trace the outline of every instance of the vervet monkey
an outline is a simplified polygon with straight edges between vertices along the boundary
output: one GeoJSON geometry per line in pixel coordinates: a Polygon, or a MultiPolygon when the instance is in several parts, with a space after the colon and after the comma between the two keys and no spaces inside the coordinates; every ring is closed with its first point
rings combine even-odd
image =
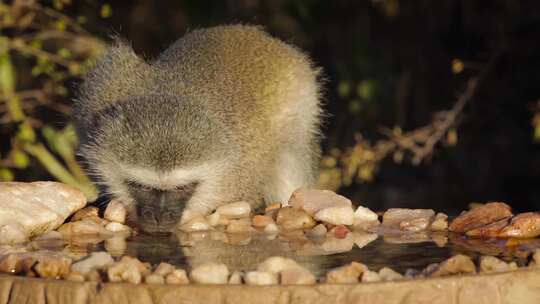
{"type": "Polygon", "coordinates": [[[187,211],[206,214],[220,205],[241,200],[249,202],[255,208],[269,202],[285,201],[296,188],[314,186],[320,151],[319,147],[321,111],[320,70],[314,67],[308,57],[295,47],[273,38],[258,27],[241,25],[214,27],[192,31],[177,41],[154,60],[145,60],[134,53],[131,47],[117,38],[86,76],[75,104],[75,119],[81,143],[80,151],[88,165],[89,172],[108,194],[120,199],[130,208],[130,216],[147,232],[170,231],[187,211]]]}

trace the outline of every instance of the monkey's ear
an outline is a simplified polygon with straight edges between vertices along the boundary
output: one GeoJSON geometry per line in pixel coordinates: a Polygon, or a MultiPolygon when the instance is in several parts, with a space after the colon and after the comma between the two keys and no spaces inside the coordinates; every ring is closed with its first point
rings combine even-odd
{"type": "Polygon", "coordinates": [[[148,86],[150,81],[149,77],[145,77],[149,73],[150,67],[144,60],[137,56],[130,45],[124,40],[115,35],[111,44],[106,50],[103,55],[99,57],[94,66],[87,74],[83,83],[80,88],[79,106],[89,109],[90,111],[100,109],[121,99],[126,99],[131,96],[142,94],[148,86]]]}

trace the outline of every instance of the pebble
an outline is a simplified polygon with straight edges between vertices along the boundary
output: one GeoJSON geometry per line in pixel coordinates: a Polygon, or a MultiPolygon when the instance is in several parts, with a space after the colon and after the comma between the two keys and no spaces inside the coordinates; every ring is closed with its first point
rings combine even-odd
{"type": "Polygon", "coordinates": [[[196,283],[205,284],[226,284],[228,280],[229,275],[229,271],[226,265],[221,263],[214,263],[205,263],[198,266],[193,269],[190,274],[191,279],[196,283]]]}
{"type": "Polygon", "coordinates": [[[77,221],[90,217],[99,217],[98,212],[98,208],[94,207],[86,207],[82,209],[77,211],[72,217],[70,221],[75,222],[73,221],[77,221]]]}
{"type": "Polygon", "coordinates": [[[252,223],[253,227],[259,228],[263,228],[272,223],[274,223],[274,221],[270,216],[260,215],[255,215],[253,218],[252,223]]]}
{"type": "Polygon", "coordinates": [[[83,235],[110,235],[111,233],[110,231],[106,230],[103,226],[92,221],[86,220],[80,220],[82,221],[70,222],[62,225],[56,230],[60,233],[65,237],[77,237],[83,235]]]}
{"type": "Polygon", "coordinates": [[[229,224],[227,225],[226,232],[229,233],[249,233],[249,232],[253,231],[253,229],[251,224],[251,220],[248,218],[244,218],[242,219],[230,220],[229,224]]]}
{"type": "Polygon", "coordinates": [[[381,278],[377,272],[369,270],[367,270],[363,272],[361,278],[361,282],[365,283],[370,282],[376,282],[381,281],[381,278]]]}
{"type": "Polygon", "coordinates": [[[72,265],[71,269],[83,275],[85,275],[94,269],[100,269],[105,267],[114,263],[112,256],[109,253],[101,251],[103,252],[93,252],[87,257],[77,262],[72,265]]]}
{"type": "Polygon", "coordinates": [[[168,274],[165,278],[166,285],[167,284],[188,284],[190,283],[189,279],[185,270],[181,269],[174,269],[173,271],[168,274]]]}
{"type": "Polygon", "coordinates": [[[316,277],[308,270],[300,266],[296,266],[298,267],[284,269],[280,272],[280,276],[281,284],[286,285],[308,285],[316,283],[316,277]]]}
{"type": "Polygon", "coordinates": [[[237,284],[242,284],[242,279],[243,275],[242,272],[238,271],[234,271],[230,276],[228,282],[228,284],[239,285],[237,284]]]}
{"type": "Polygon", "coordinates": [[[190,232],[207,231],[211,229],[211,227],[204,217],[200,216],[196,216],[187,222],[181,225],[179,229],[182,231],[186,232],[190,232]]]}
{"type": "Polygon", "coordinates": [[[348,265],[342,266],[329,271],[326,275],[326,283],[337,283],[341,284],[352,283],[358,283],[359,279],[363,272],[367,270],[367,267],[363,264],[357,262],[353,262],[348,265]]]}
{"type": "Polygon", "coordinates": [[[435,231],[446,231],[448,228],[448,217],[446,214],[442,213],[437,213],[434,219],[429,228],[430,230],[435,231]]]}
{"type": "Polygon", "coordinates": [[[396,208],[389,208],[383,215],[383,221],[382,226],[386,228],[390,228],[397,229],[404,231],[415,232],[421,231],[426,229],[431,222],[436,213],[430,209],[418,209],[396,208]]]}
{"type": "Polygon", "coordinates": [[[242,218],[249,217],[249,216],[251,212],[251,207],[249,203],[241,201],[242,202],[238,202],[232,203],[218,207],[216,211],[220,216],[231,219],[238,219],[242,218]]]}
{"type": "Polygon", "coordinates": [[[380,279],[384,281],[394,281],[403,279],[404,277],[403,275],[399,273],[388,267],[384,267],[380,269],[378,274],[380,279]]]}
{"type": "Polygon", "coordinates": [[[110,282],[127,282],[135,284],[139,284],[142,280],[142,276],[148,274],[149,270],[145,263],[141,263],[138,259],[127,256],[123,256],[119,261],[113,264],[108,267],[107,272],[108,278],[110,282]]]}
{"type": "Polygon", "coordinates": [[[335,225],[352,225],[354,222],[354,210],[349,206],[347,207],[336,207],[326,208],[321,210],[316,213],[314,217],[316,220],[335,225]]]}
{"type": "Polygon", "coordinates": [[[288,202],[288,205],[297,209],[304,209],[309,215],[314,216],[318,212],[323,209],[335,207],[347,207],[352,208],[352,202],[348,199],[329,190],[322,190],[299,188],[293,192],[288,202]]]}
{"type": "Polygon", "coordinates": [[[104,214],[104,218],[112,222],[123,224],[125,223],[127,212],[125,205],[119,200],[114,200],[110,201],[106,209],[104,214]]]}
{"type": "Polygon", "coordinates": [[[290,208],[292,207],[287,207],[279,210],[277,214],[276,223],[282,228],[287,231],[301,229],[308,229],[313,227],[317,224],[310,215],[304,211],[300,209],[290,208]]]}
{"type": "Polygon", "coordinates": [[[273,285],[278,284],[278,277],[276,273],[261,271],[248,271],[244,277],[244,279],[247,285],[273,285]]]}
{"type": "Polygon", "coordinates": [[[499,202],[491,202],[465,212],[464,212],[457,217],[450,223],[449,228],[450,231],[459,232],[466,232],[469,230],[480,227],[493,222],[512,216],[511,208],[507,204],[499,202]]]}
{"type": "Polygon", "coordinates": [[[479,268],[481,272],[503,272],[511,270],[516,269],[518,268],[516,263],[515,262],[509,263],[507,263],[493,256],[482,256],[480,259],[480,263],[479,268]]]}
{"type": "MultiPolygon", "coordinates": [[[[0,202],[2,202],[2,208],[0,208],[0,226],[16,224],[18,229],[22,230],[27,238],[31,238],[52,231],[62,224],[71,214],[82,208],[86,205],[86,199],[83,193],[79,190],[67,185],[56,182],[34,182],[30,183],[20,182],[0,182],[0,202]]],[[[20,239],[20,233],[14,232],[14,227],[7,227],[6,230],[12,232],[6,232],[14,240],[20,239]]]]}

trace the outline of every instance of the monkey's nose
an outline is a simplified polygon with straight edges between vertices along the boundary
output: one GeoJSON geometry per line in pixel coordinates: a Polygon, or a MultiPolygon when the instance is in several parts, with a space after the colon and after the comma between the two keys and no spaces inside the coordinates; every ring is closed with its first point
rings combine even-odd
{"type": "Polygon", "coordinates": [[[175,210],[170,210],[152,207],[145,207],[140,208],[139,212],[141,228],[148,232],[164,232],[169,231],[175,226],[181,216],[174,211],[175,210]]]}

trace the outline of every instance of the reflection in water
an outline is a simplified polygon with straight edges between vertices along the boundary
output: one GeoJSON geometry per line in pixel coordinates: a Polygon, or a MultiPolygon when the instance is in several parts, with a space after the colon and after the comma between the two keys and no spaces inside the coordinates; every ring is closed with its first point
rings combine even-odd
{"type": "Polygon", "coordinates": [[[138,257],[143,261],[155,264],[164,261],[188,269],[205,262],[211,261],[224,263],[232,270],[250,270],[255,269],[257,265],[269,257],[278,255],[292,258],[312,271],[316,275],[321,276],[330,269],[355,261],[366,264],[370,269],[377,270],[383,267],[387,266],[403,274],[408,268],[421,269],[432,263],[438,263],[457,253],[462,253],[474,256],[481,254],[495,255],[510,260],[515,260],[520,257],[518,249],[528,245],[527,252],[530,248],[539,246],[538,242],[527,242],[511,247],[506,246],[506,241],[469,239],[455,235],[448,235],[451,241],[441,247],[428,238],[423,241],[405,241],[397,242],[391,238],[379,238],[362,248],[354,247],[351,251],[323,255],[319,252],[305,251],[306,246],[314,246],[312,241],[285,241],[278,238],[270,239],[264,234],[243,235],[239,234],[233,235],[215,231],[201,233],[155,236],[142,235],[128,239],[126,254],[138,257]]]}
{"type": "Polygon", "coordinates": [[[416,235],[388,234],[375,239],[378,235],[354,231],[342,239],[329,238],[309,239],[302,232],[272,237],[262,233],[244,234],[228,234],[218,231],[161,235],[139,235],[126,240],[113,238],[108,239],[85,237],[72,239],[68,242],[60,240],[38,240],[31,243],[32,248],[68,252],[71,256],[81,258],[93,251],[107,251],[116,257],[124,255],[134,256],[145,262],[155,265],[163,261],[188,270],[204,262],[221,262],[227,265],[230,270],[253,270],[266,259],[272,256],[283,256],[292,258],[320,277],[330,269],[356,261],[365,264],[372,270],[378,270],[383,267],[389,267],[403,274],[409,268],[420,270],[433,263],[438,263],[458,253],[465,254],[475,258],[481,255],[496,256],[508,262],[515,261],[520,265],[524,265],[530,253],[540,246],[540,239],[476,239],[453,233],[421,233],[416,235]]]}

